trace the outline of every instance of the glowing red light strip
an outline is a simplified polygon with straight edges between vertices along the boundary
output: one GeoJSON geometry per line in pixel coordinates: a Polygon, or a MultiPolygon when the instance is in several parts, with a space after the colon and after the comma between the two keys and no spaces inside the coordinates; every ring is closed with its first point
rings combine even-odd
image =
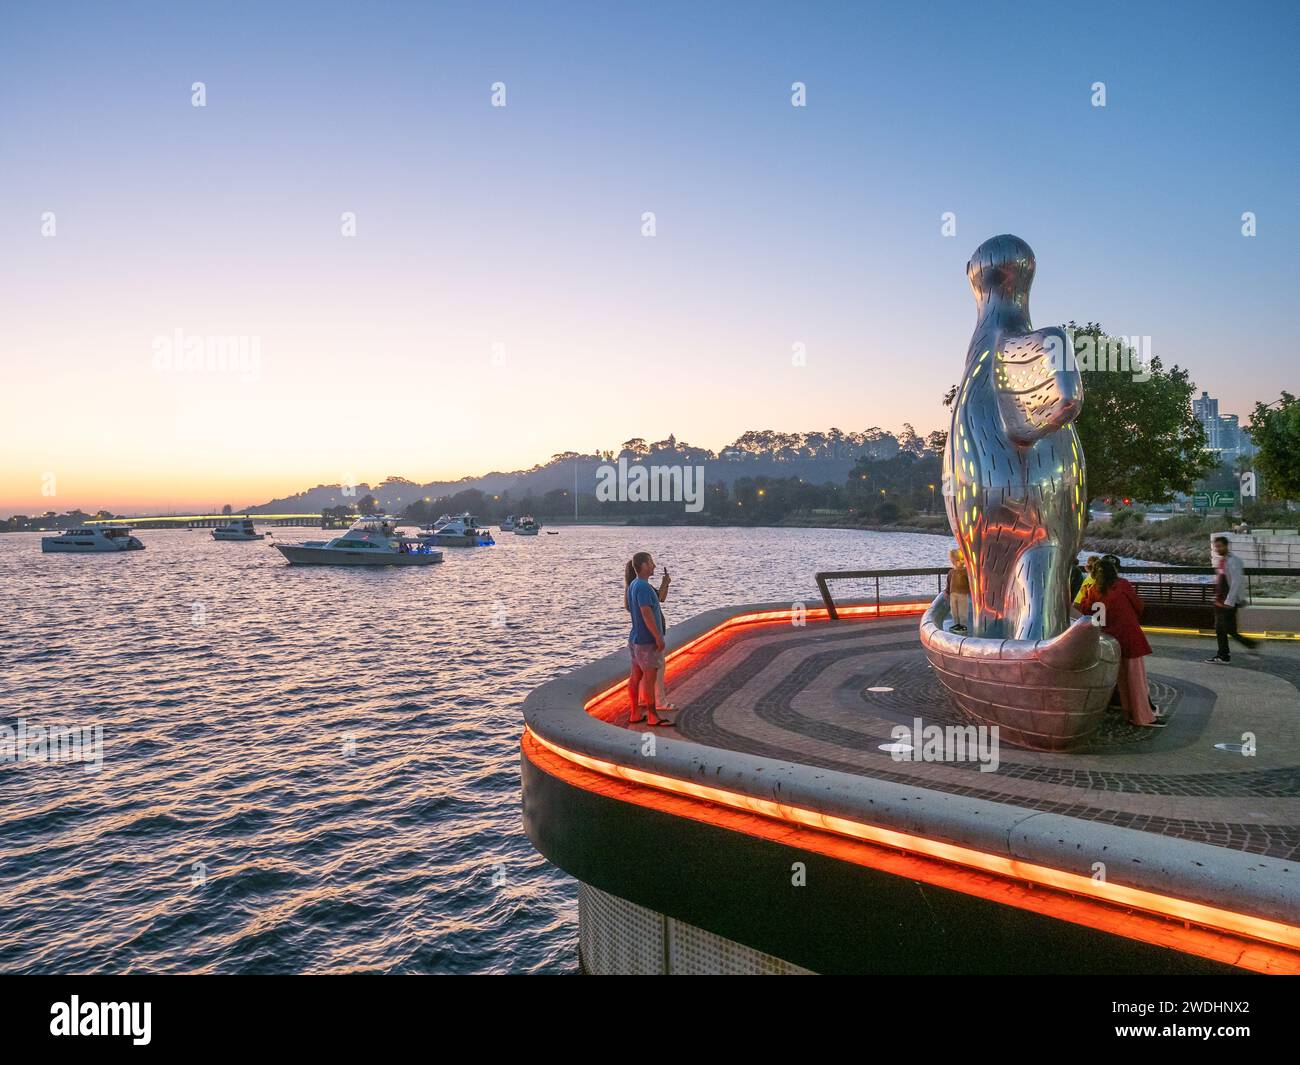
{"type": "Polygon", "coordinates": [[[529,729],[528,734],[540,745],[560,757],[599,774],[612,777],[870,843],[898,849],[1012,879],[1025,881],[1118,906],[1131,907],[1164,917],[1267,942],[1292,949],[1300,949],[1300,927],[1085,876],[819,812],[593,758],[556,745],[529,729]]]}
{"type": "MultiPolygon", "coordinates": [[[[1292,949],[1300,949],[1300,928],[1290,925],[1141,889],[1124,886],[944,842],[703,785],[582,755],[549,742],[528,728],[528,735],[556,756],[604,776],[621,779],[773,819],[825,831],[851,839],[902,850],[953,864],[1090,898],[1106,904],[1138,909],[1163,918],[1190,923],[1292,949]]],[[[796,612],[790,607],[733,616],[668,654],[667,662],[720,637],[734,635],[736,630],[757,625],[790,624],[796,612]]],[[[841,618],[865,618],[922,613],[931,604],[927,601],[838,608],[841,618]]],[[[625,691],[626,683],[620,681],[587,700],[583,708],[589,713],[625,691]]],[[[824,607],[806,610],[804,621],[829,621],[829,613],[824,607]]],[[[1153,629],[1178,634],[1200,634],[1194,629],[1153,629]]]]}
{"type": "MultiPolygon", "coordinates": [[[[791,625],[795,616],[794,608],[780,608],[771,610],[752,612],[731,617],[665,655],[665,674],[670,663],[682,656],[701,648],[707,642],[720,641],[735,635],[742,628],[780,624],[791,625]]],[[[931,605],[928,600],[923,602],[907,602],[876,605],[857,605],[838,607],[836,611],[842,620],[858,619],[862,620],[884,616],[903,616],[923,613],[931,605]]],[[[619,681],[588,699],[583,709],[594,716],[605,717],[598,712],[603,703],[625,694],[627,681],[619,681]]],[[[803,620],[807,622],[829,622],[829,612],[824,606],[804,610],[803,620]]]]}

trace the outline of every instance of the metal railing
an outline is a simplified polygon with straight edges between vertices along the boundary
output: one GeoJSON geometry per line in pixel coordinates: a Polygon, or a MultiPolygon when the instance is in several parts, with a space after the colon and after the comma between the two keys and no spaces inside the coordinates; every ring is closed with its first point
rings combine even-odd
{"type": "MultiPolygon", "coordinates": [[[[1161,567],[1121,566],[1119,571],[1131,580],[1136,577],[1135,584],[1160,586],[1168,584],[1213,584],[1217,571],[1211,566],[1177,566],[1161,567]]],[[[1247,582],[1247,598],[1253,598],[1260,582],[1267,578],[1288,578],[1296,584],[1296,589],[1300,591],[1300,568],[1280,567],[1245,567],[1243,572],[1247,582]]]]}
{"type": "Polygon", "coordinates": [[[831,621],[838,620],[838,615],[829,586],[830,580],[865,580],[874,582],[874,597],[877,611],[881,603],[881,580],[887,581],[886,592],[895,592],[899,594],[928,592],[929,582],[923,578],[936,577],[935,595],[943,591],[945,579],[949,571],[949,567],[933,567],[929,568],[834,571],[816,572],[815,578],[831,621]],[[906,578],[909,587],[897,588],[898,581],[906,578]]]}
{"type": "MultiPolygon", "coordinates": [[[[942,593],[949,567],[929,568],[820,571],[814,576],[831,621],[838,620],[838,614],[829,585],[831,581],[855,580],[872,582],[874,587],[874,601],[878,611],[882,601],[882,580],[885,594],[929,594],[929,578],[935,578],[934,594],[942,593]]],[[[1143,598],[1176,598],[1171,587],[1166,594],[1159,590],[1166,585],[1211,585],[1215,577],[1215,569],[1209,566],[1174,566],[1162,567],[1120,566],[1120,572],[1128,578],[1138,577],[1133,581],[1141,596],[1145,587],[1155,589],[1155,594],[1143,598]]],[[[1252,578],[1292,578],[1300,584],[1300,568],[1247,567],[1244,571],[1247,581],[1248,598],[1253,596],[1252,578]]]]}

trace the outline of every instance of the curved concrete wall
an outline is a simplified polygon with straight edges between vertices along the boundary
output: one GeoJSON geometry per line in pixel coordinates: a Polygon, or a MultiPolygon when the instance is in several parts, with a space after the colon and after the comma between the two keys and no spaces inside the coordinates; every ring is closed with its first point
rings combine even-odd
{"type": "MultiPolygon", "coordinates": [[[[543,685],[528,696],[523,707],[526,724],[541,739],[602,761],[941,841],[1088,877],[1095,861],[1105,862],[1110,882],[1290,924],[1300,924],[1300,865],[1184,840],[892,782],[706,746],[656,731],[654,757],[642,755],[642,733],[603,722],[584,711],[585,704],[628,674],[627,652],[622,650],[543,685]]],[[[790,610],[789,602],[714,609],[673,627],[667,640],[670,652],[740,615],[763,610],[790,610]]],[[[809,624],[872,624],[868,621],[809,624]]]]}

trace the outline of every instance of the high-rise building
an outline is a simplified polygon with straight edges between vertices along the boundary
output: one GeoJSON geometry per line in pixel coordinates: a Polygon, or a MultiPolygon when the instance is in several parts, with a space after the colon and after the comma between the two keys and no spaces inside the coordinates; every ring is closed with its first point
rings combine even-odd
{"type": "Polygon", "coordinates": [[[1208,449],[1216,453],[1222,461],[1231,461],[1241,455],[1252,455],[1256,450],[1248,434],[1240,426],[1238,415],[1219,415],[1219,401],[1203,391],[1200,398],[1192,401],[1193,414],[1204,428],[1208,449]]]}

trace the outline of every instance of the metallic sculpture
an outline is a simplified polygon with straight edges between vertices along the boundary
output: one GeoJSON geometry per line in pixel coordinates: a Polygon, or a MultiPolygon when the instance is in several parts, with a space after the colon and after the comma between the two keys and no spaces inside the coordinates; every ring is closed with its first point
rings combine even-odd
{"type": "Polygon", "coordinates": [[[1096,729],[1116,679],[1119,647],[1087,618],[1070,623],[1070,573],[1076,559],[1086,517],[1083,455],[1072,423],[1084,402],[1081,380],[1066,333],[1057,327],[1033,331],[1027,299],[1036,264],[1031,248],[1016,236],[1002,235],[982,243],[966,266],[979,317],[955,403],[945,455],[943,486],[947,513],[970,578],[971,606],[968,636],[944,631],[950,608],[945,594],[936,599],[921,622],[921,639],[929,660],[960,710],[980,723],[1000,726],[1002,739],[1017,745],[1050,750],[1068,748],[1096,729]]]}

